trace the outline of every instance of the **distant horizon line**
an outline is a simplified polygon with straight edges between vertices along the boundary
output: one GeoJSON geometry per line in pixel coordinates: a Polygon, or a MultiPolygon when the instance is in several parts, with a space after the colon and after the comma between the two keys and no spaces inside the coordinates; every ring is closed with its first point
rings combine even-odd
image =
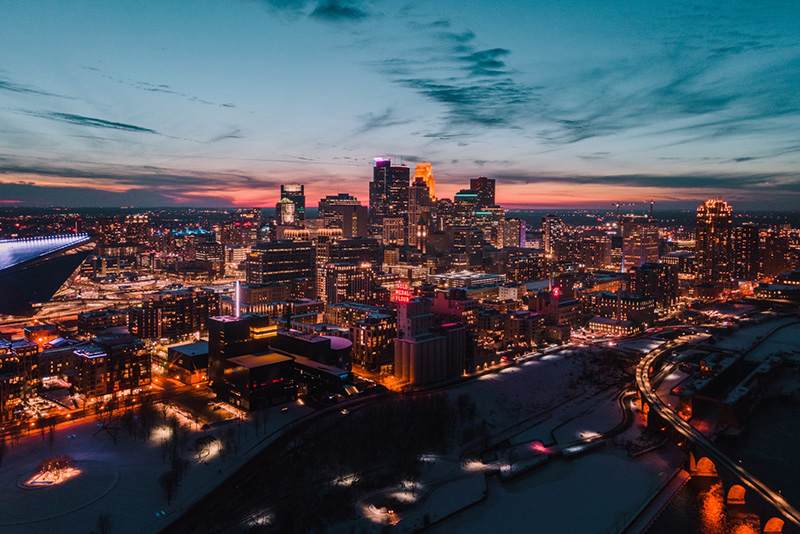
{"type": "MultiPolygon", "coordinates": [[[[63,206],[54,205],[46,206],[30,204],[17,204],[6,201],[0,204],[0,211],[6,209],[75,210],[93,210],[102,209],[125,210],[237,210],[251,209],[275,210],[275,206],[197,206],[187,205],[115,206],[111,205],[97,206],[63,206]]],[[[496,204],[510,211],[545,211],[549,210],[562,211],[566,210],[581,211],[615,211],[616,207],[612,203],[608,206],[589,206],[571,205],[561,206],[547,205],[541,206],[531,205],[523,206],[516,204],[496,204]]],[[[654,207],[652,212],[667,211],[695,211],[694,202],[680,201],[666,201],[660,203],[662,208],[654,207]],[[665,203],[670,207],[664,208],[665,203]]],[[[786,213],[795,213],[800,211],[798,208],[770,208],[754,209],[747,207],[750,203],[727,202],[735,209],[739,206],[746,206],[739,211],[786,213]]],[[[641,210],[631,209],[635,206],[624,206],[622,213],[641,210]]],[[[304,209],[319,209],[319,205],[306,205],[304,209]]],[[[642,203],[641,211],[649,211],[649,207],[642,203]]],[[[704,201],[698,201],[700,205],[704,201]]]]}

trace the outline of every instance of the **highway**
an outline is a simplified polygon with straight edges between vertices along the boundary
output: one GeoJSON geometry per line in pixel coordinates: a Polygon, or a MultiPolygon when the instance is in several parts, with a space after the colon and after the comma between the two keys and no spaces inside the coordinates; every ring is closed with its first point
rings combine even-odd
{"type": "Polygon", "coordinates": [[[765,501],[769,503],[788,520],[800,527],[800,512],[793,507],[777,492],[772,490],[762,482],[716,448],[710,440],[671,410],[657,395],[650,384],[649,370],[668,350],[677,344],[669,343],[663,347],[652,351],[641,360],[636,369],[636,380],[637,386],[644,399],[659,416],[688,441],[702,449],[705,453],[715,464],[718,470],[723,467],[740,479],[742,485],[760,495],[765,501]]]}

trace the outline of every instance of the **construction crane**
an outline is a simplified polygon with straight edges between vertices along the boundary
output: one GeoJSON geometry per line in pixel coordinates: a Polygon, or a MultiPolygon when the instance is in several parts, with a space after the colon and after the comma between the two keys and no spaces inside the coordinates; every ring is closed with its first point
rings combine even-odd
{"type": "Polygon", "coordinates": [[[620,210],[622,206],[633,206],[636,204],[634,203],[628,203],[616,202],[611,204],[613,205],[611,206],[616,206],[617,208],[617,220],[618,224],[621,224],[621,214],[620,210]]]}
{"type": "Polygon", "coordinates": [[[649,217],[652,218],[653,216],[653,211],[654,199],[652,198],[648,201],[649,200],[644,200],[644,201],[646,205],[649,201],[650,206],[649,209],[649,217]]]}

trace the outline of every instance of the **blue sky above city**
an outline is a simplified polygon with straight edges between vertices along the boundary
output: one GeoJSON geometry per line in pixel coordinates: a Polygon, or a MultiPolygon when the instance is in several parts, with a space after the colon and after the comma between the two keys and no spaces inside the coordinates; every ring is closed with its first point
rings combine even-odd
{"type": "Polygon", "coordinates": [[[363,2],[344,0],[218,0],[114,2],[6,1],[0,21],[0,205],[271,206],[278,200],[280,183],[304,183],[310,206],[327,193],[348,192],[366,201],[373,156],[386,156],[405,163],[432,162],[439,196],[449,196],[480,174],[498,179],[498,201],[508,206],[609,206],[611,201],[655,199],[659,204],[690,205],[715,194],[746,207],[796,208],[800,190],[800,17],[793,2],[454,2],[363,2]]]}

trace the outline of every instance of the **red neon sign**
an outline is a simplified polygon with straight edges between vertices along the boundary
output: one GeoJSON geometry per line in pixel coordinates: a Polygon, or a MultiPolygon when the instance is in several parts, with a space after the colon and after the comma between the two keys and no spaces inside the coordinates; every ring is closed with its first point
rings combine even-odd
{"type": "Polygon", "coordinates": [[[412,297],[413,297],[413,293],[410,287],[406,283],[402,282],[397,285],[394,296],[394,301],[399,304],[409,304],[412,297]]]}

